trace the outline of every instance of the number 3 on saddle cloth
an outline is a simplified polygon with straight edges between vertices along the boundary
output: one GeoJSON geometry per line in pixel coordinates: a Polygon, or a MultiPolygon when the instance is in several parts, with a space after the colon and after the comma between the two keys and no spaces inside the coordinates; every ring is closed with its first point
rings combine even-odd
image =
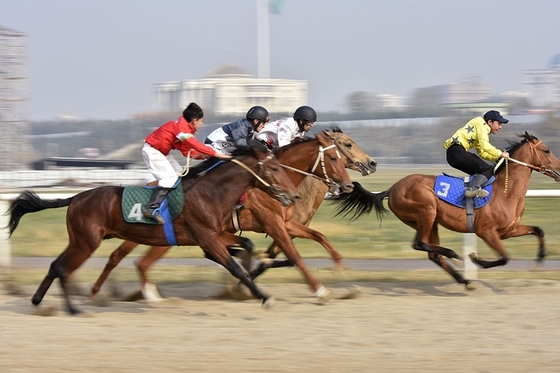
{"type": "MultiPolygon", "coordinates": [[[[437,176],[434,187],[434,191],[439,198],[457,207],[466,208],[465,186],[464,178],[448,175],[444,173],[437,176]]],[[[492,195],[492,184],[495,180],[494,175],[481,187],[489,193],[487,197],[481,198],[477,197],[473,198],[474,205],[474,209],[480,208],[486,205],[489,201],[492,195]]],[[[470,176],[469,181],[471,180],[473,176],[470,176]]]]}
{"type": "MultiPolygon", "coordinates": [[[[123,213],[124,220],[129,223],[158,224],[154,219],[144,217],[142,213],[142,209],[148,202],[154,190],[158,186],[145,186],[141,187],[129,186],[124,188],[121,205],[123,213]]],[[[183,191],[181,187],[177,188],[181,180],[180,178],[167,195],[163,201],[160,208],[160,212],[165,222],[163,226],[166,237],[169,245],[176,245],[176,240],[175,233],[173,229],[172,222],[181,212],[183,208],[184,200],[183,191]]]]}

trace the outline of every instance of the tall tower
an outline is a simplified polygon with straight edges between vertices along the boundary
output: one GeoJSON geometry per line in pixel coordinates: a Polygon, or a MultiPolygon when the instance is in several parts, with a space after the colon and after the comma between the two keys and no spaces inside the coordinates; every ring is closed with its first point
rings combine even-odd
{"type": "Polygon", "coordinates": [[[258,72],[257,77],[260,79],[270,79],[270,47],[269,24],[269,0],[257,0],[257,32],[258,66],[258,72]]]}
{"type": "Polygon", "coordinates": [[[31,148],[29,144],[29,125],[27,121],[27,102],[29,98],[29,91],[27,39],[26,34],[4,27],[0,25],[0,170],[7,171],[24,168],[30,159],[31,148]]]}

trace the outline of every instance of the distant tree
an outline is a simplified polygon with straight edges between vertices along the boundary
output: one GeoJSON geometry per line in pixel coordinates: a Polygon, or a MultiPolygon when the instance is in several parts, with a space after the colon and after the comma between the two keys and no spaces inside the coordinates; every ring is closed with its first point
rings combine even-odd
{"type": "Polygon", "coordinates": [[[361,91],[357,91],[349,94],[346,98],[347,107],[348,107],[351,114],[360,118],[368,117],[372,117],[376,113],[382,111],[382,104],[377,94],[369,92],[361,91]]]}
{"type": "Polygon", "coordinates": [[[440,103],[438,94],[434,90],[424,89],[417,89],[413,91],[410,104],[411,104],[410,111],[415,116],[424,117],[437,116],[441,115],[443,111],[443,107],[440,103]]]}

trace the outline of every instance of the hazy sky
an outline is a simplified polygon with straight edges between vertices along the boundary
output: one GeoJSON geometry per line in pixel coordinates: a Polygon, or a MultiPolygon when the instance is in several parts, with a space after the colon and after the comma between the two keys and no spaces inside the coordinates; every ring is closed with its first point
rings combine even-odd
{"type": "MultiPolygon", "coordinates": [[[[270,15],[271,77],[309,81],[309,104],[321,111],[343,111],[345,96],[354,91],[408,95],[414,88],[455,82],[474,76],[480,76],[480,82],[492,86],[494,93],[524,89],[522,73],[525,69],[545,68],[551,57],[560,52],[560,0],[284,0],[281,15],[270,15]]],[[[153,110],[151,84],[174,80],[203,78],[208,71],[225,63],[237,65],[257,76],[256,0],[0,0],[0,25],[28,33],[31,98],[29,104],[30,120],[48,120],[63,112],[72,112],[82,118],[121,119],[135,113],[153,110]]]]}

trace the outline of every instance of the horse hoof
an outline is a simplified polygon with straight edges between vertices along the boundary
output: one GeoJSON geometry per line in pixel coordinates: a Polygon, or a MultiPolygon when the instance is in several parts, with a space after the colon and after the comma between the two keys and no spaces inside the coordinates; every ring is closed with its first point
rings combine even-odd
{"type": "Polygon", "coordinates": [[[328,302],[331,298],[331,292],[323,286],[321,285],[319,289],[316,292],[317,301],[321,304],[324,304],[328,302]]]}
{"type": "Polygon", "coordinates": [[[537,262],[533,262],[532,267],[531,265],[530,271],[537,271],[541,270],[542,264],[541,262],[535,261],[537,262]]]}
{"type": "Polygon", "coordinates": [[[270,310],[277,306],[277,302],[275,298],[271,296],[272,297],[266,298],[268,299],[263,300],[262,307],[266,310],[270,310]]]}
{"type": "Polygon", "coordinates": [[[477,289],[477,287],[471,282],[466,284],[465,285],[465,289],[471,291],[473,291],[477,289]]]}
{"type": "Polygon", "coordinates": [[[160,302],[164,300],[165,300],[161,295],[156,285],[152,283],[146,283],[142,288],[141,292],[144,299],[149,302],[160,302]]]}
{"type": "Polygon", "coordinates": [[[469,254],[469,258],[474,262],[475,261],[479,258],[478,257],[476,253],[473,252],[469,254]]]}
{"type": "Polygon", "coordinates": [[[40,316],[53,316],[57,315],[59,309],[55,306],[36,306],[34,310],[33,314],[40,316]]]}

